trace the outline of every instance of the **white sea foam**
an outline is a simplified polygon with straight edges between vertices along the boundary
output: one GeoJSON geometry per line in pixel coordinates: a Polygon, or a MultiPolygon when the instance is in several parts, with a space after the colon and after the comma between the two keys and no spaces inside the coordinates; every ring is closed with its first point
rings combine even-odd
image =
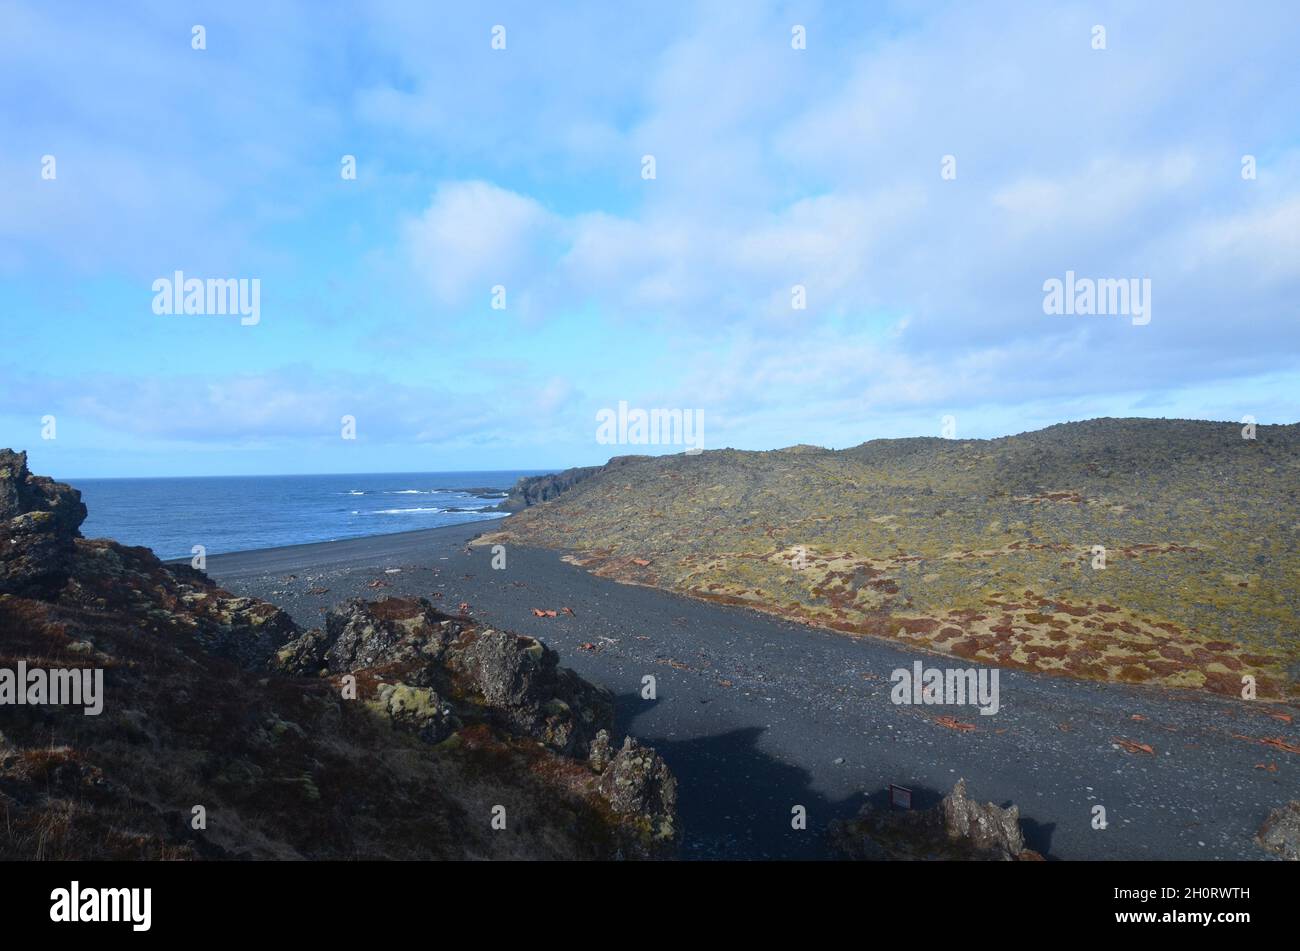
{"type": "Polygon", "coordinates": [[[437,507],[416,507],[414,508],[407,508],[378,510],[370,514],[392,515],[399,514],[426,513],[436,513],[443,512],[444,509],[437,507]]]}

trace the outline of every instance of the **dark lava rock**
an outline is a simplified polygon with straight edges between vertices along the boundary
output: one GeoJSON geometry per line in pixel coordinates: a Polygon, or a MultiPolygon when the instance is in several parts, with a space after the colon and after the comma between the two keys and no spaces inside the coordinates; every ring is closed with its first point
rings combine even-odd
{"type": "Polygon", "coordinates": [[[512,728],[539,739],[549,747],[569,755],[586,755],[599,730],[613,730],[613,694],[586,681],[569,669],[558,667],[558,655],[538,639],[489,628],[461,641],[451,649],[449,660],[452,669],[467,679],[487,707],[512,728]]]}
{"type": "Polygon", "coordinates": [[[317,628],[313,628],[287,643],[278,651],[270,665],[279,672],[294,676],[324,675],[329,673],[326,656],[330,643],[325,632],[317,628]]]}
{"type": "Polygon", "coordinates": [[[195,639],[214,655],[226,658],[246,669],[263,669],[283,646],[298,637],[299,631],[290,615],[273,605],[256,599],[235,597],[227,598],[217,597],[214,602],[215,625],[199,625],[195,632],[195,639]]]}
{"type": "Polygon", "coordinates": [[[853,820],[832,822],[830,834],[834,847],[848,858],[863,860],[974,860],[995,861],[1040,860],[1041,855],[1025,848],[1016,805],[1004,808],[988,803],[981,805],[968,797],[964,779],[960,779],[940,804],[929,810],[898,810],[865,804],[853,820]]]}
{"type": "Polygon", "coordinates": [[[608,766],[613,757],[613,751],[611,747],[609,731],[605,729],[600,729],[589,747],[588,764],[595,773],[603,773],[608,766]]]}
{"type": "Polygon", "coordinates": [[[0,653],[34,667],[105,669],[101,715],[86,716],[79,705],[25,705],[7,711],[0,740],[0,804],[6,817],[0,860],[352,859],[599,859],[672,856],[676,845],[673,778],[653,751],[630,742],[611,756],[612,696],[558,665],[558,656],[541,642],[440,614],[421,598],[347,602],[329,613],[323,630],[299,631],[287,614],[266,601],[234,596],[188,565],[165,565],[148,549],[78,536],[85,509],[74,489],[29,474],[23,454],[0,452],[0,653]],[[489,806],[509,803],[510,835],[493,829],[489,806]],[[219,820],[198,831],[188,821],[196,803],[219,820]],[[590,759],[597,738],[603,739],[604,756],[590,759]]]}
{"type": "Polygon", "coordinates": [[[440,692],[443,696],[456,697],[456,716],[464,722],[490,722],[531,738],[564,755],[586,757],[599,731],[613,729],[613,699],[611,694],[559,665],[558,654],[537,639],[478,626],[471,619],[440,614],[427,600],[389,597],[376,601],[351,600],[327,613],[324,632],[313,630],[282,646],[272,666],[282,672],[296,675],[341,674],[366,670],[381,672],[385,682],[440,692]]]}
{"type": "Polygon", "coordinates": [[[79,491],[48,477],[35,476],[28,470],[26,453],[0,449],[0,521],[5,521],[30,512],[49,512],[53,517],[54,529],[62,534],[75,535],[88,514],[79,491]]]}
{"type": "Polygon", "coordinates": [[[326,616],[324,663],[330,672],[337,673],[422,658],[434,661],[440,659],[447,644],[461,629],[453,619],[436,611],[428,601],[423,599],[385,598],[374,602],[353,599],[330,610],[326,616]]]}
{"type": "Polygon", "coordinates": [[[35,476],[28,470],[26,453],[0,449],[0,593],[47,599],[55,597],[67,581],[72,569],[80,527],[88,512],[78,491],[48,478],[35,476]]]}
{"type": "Polygon", "coordinates": [[[412,731],[429,743],[440,743],[465,725],[454,713],[451,705],[442,699],[432,688],[411,686],[407,684],[385,684],[378,685],[375,697],[370,703],[371,708],[386,716],[396,728],[412,731]]]}
{"type": "Polygon", "coordinates": [[[521,510],[553,499],[590,477],[610,471],[630,463],[645,460],[652,457],[640,455],[627,455],[611,458],[605,465],[570,468],[559,473],[520,478],[505,500],[497,506],[495,510],[512,512],[521,510]]]}
{"type": "Polygon", "coordinates": [[[633,817],[642,829],[644,842],[654,845],[669,845],[675,842],[678,833],[675,827],[676,801],[676,781],[658,753],[629,736],[625,738],[623,746],[604,769],[599,788],[616,814],[633,817]]]}
{"type": "Polygon", "coordinates": [[[1290,861],[1300,861],[1300,801],[1293,800],[1272,811],[1258,830],[1256,841],[1264,848],[1290,861]]]}
{"type": "Polygon", "coordinates": [[[302,675],[355,674],[358,680],[378,680],[373,688],[363,690],[366,706],[398,728],[435,745],[454,740],[468,727],[487,727],[532,740],[581,766],[619,824],[618,853],[626,857],[650,858],[670,854],[677,844],[675,779],[656,752],[628,737],[616,753],[609,742],[614,723],[613,695],[559,665],[558,654],[536,638],[479,626],[470,618],[441,615],[425,599],[387,597],[377,601],[351,600],[328,613],[324,631],[310,630],[279,650],[274,666],[283,673],[302,675]]]}

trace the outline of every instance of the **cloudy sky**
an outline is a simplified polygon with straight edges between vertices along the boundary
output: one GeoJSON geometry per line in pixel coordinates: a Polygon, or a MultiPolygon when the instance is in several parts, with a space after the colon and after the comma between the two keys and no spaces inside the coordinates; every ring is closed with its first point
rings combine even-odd
{"type": "Polygon", "coordinates": [[[596,442],[596,412],[619,404],[702,410],[705,446],[763,449],[803,442],[839,447],[880,436],[937,435],[950,414],[958,436],[1005,435],[1069,419],[1128,414],[1292,423],[1300,417],[1300,9],[1293,1],[1227,3],[489,3],[0,3],[0,446],[30,449],[34,469],[63,477],[534,468],[594,463],[629,449],[596,442]],[[237,317],[155,314],[153,281],[179,271],[188,277],[260,280],[260,323],[244,327],[237,317]],[[1150,279],[1150,318],[1045,315],[1043,282],[1070,272],[1094,279],[1150,279]],[[342,416],[356,417],[357,439],[341,439],[342,416]],[[341,175],[344,155],[356,156],[356,180],[341,175]],[[806,288],[806,309],[791,306],[794,286],[806,288]],[[56,418],[55,439],[42,439],[44,416],[56,418]],[[206,49],[193,49],[193,26],[203,25],[206,49]]]}

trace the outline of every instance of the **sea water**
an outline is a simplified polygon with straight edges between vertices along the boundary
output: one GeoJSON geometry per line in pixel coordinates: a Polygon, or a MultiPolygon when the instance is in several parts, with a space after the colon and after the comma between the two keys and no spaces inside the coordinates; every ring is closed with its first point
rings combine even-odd
{"type": "Polygon", "coordinates": [[[536,470],[398,474],[96,479],[67,479],[81,493],[90,513],[81,530],[86,537],[109,537],[127,545],[150,547],[162,559],[189,557],[194,545],[204,545],[208,555],[383,534],[500,518],[504,513],[486,511],[498,504],[520,476],[540,474],[536,470]]]}

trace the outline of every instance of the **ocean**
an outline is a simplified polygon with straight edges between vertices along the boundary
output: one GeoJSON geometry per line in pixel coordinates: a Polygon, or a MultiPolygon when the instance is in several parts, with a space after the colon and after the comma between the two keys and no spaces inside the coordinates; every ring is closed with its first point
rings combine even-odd
{"type": "Polygon", "coordinates": [[[484,511],[496,505],[521,476],[541,474],[539,470],[517,471],[346,475],[212,477],[66,480],[81,492],[90,513],[81,530],[86,537],[108,537],[127,545],[149,547],[162,559],[189,558],[195,545],[203,545],[208,555],[399,532],[493,519],[504,514],[484,511]]]}

